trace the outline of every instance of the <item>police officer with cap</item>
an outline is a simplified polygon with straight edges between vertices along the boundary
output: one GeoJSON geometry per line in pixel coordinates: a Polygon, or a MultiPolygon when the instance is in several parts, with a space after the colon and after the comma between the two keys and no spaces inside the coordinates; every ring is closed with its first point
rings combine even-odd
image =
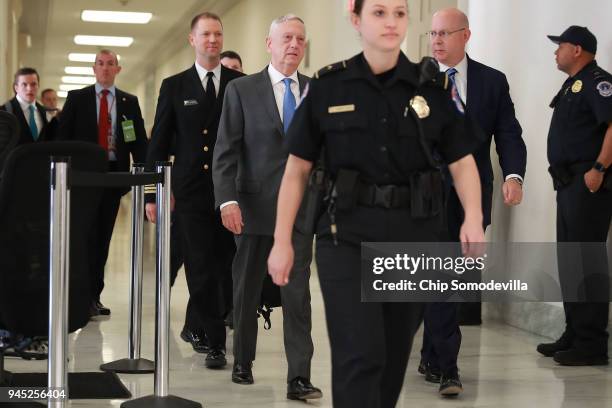
{"type": "MultiPolygon", "coordinates": [[[[597,46],[596,37],[585,27],[571,26],[559,36],[547,36],[559,46],[555,53],[558,69],[570,75],[550,104],[554,110],[548,136],[548,158],[557,196],[557,242],[601,243],[603,261],[596,267],[607,269],[605,258],[605,245],[612,215],[612,177],[609,169],[612,163],[612,76],[596,64],[595,57],[597,46]]],[[[607,326],[609,309],[605,282],[606,297],[579,302],[564,301],[566,325],[563,335],[556,342],[538,345],[537,350],[542,354],[553,358],[558,364],[575,366],[608,364],[607,346],[608,342],[607,326]]],[[[569,283],[581,272],[570,268],[568,261],[563,259],[563,251],[559,251],[559,274],[565,300],[574,299],[577,287],[571,288],[569,283]]],[[[580,265],[585,273],[593,273],[593,258],[582,252],[580,265]]],[[[579,245],[584,252],[587,244],[579,245]]]]}

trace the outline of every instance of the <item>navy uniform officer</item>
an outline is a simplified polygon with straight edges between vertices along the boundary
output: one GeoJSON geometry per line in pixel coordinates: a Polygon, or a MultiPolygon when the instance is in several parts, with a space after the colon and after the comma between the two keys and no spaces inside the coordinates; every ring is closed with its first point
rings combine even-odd
{"type": "MultiPolygon", "coordinates": [[[[448,239],[442,208],[440,170],[434,170],[430,152],[435,148],[449,165],[460,198],[466,210],[466,219],[461,231],[462,242],[482,242],[484,238],[478,173],[471,153],[479,142],[466,135],[463,117],[451,99],[446,74],[433,74],[437,80],[419,84],[420,69],[399,50],[407,28],[408,14],[405,0],[366,0],[353,3],[352,22],[361,35],[363,53],[319,71],[295,114],[288,135],[290,155],[280,189],[274,243],[268,262],[269,271],[276,284],[287,285],[293,260],[291,231],[312,164],[325,148],[325,165],[338,190],[342,174],[358,175],[358,198],[345,208],[323,215],[318,222],[316,259],[325,308],[332,355],[333,407],[394,407],[400,394],[413,337],[422,319],[423,305],[415,303],[361,303],[360,243],[364,241],[442,241],[448,239]],[[420,212],[409,204],[411,179],[421,172],[436,181],[420,187],[424,197],[431,193],[435,198],[425,205],[438,210],[420,212]],[[397,198],[385,200],[389,195],[397,198]]],[[[339,195],[337,204],[347,197],[339,195]]]]}
{"type": "MultiPolygon", "coordinates": [[[[595,36],[585,27],[571,26],[559,36],[548,36],[551,40],[559,45],[555,53],[558,69],[570,75],[550,104],[554,109],[548,136],[548,156],[557,194],[557,242],[606,242],[612,215],[612,182],[609,168],[612,163],[612,76],[597,65],[595,58],[597,43],[595,36]]],[[[565,365],[596,365],[608,363],[607,349],[608,339],[607,329],[609,308],[608,302],[564,302],[566,325],[563,335],[556,342],[538,345],[538,351],[547,356],[553,356],[556,362],[565,365]]],[[[564,295],[571,277],[580,272],[569,269],[568,264],[559,259],[559,272],[564,295]]],[[[589,257],[582,266],[585,271],[591,271],[593,258],[589,257]]]]}

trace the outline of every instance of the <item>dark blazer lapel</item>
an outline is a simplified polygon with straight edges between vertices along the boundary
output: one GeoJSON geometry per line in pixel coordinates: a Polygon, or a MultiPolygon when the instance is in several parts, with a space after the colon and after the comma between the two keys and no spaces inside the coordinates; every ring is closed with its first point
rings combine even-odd
{"type": "Polygon", "coordinates": [[[86,88],[84,94],[85,100],[78,102],[83,104],[86,116],[87,124],[87,129],[96,130],[93,132],[88,132],[91,140],[97,143],[98,134],[97,105],[96,99],[97,97],[95,90],[95,85],[91,85],[90,87],[86,88]]]}
{"type": "Polygon", "coordinates": [[[12,106],[13,112],[13,113],[17,118],[19,120],[21,129],[25,130],[26,128],[28,131],[28,133],[30,133],[29,129],[29,125],[26,119],[20,104],[19,103],[16,97],[14,97],[10,102],[12,106]]]}
{"type": "Polygon", "coordinates": [[[262,98],[262,102],[265,108],[276,127],[280,135],[284,134],[283,126],[281,120],[273,90],[268,71],[267,65],[259,75],[257,85],[258,91],[262,98]]]}
{"type": "Polygon", "coordinates": [[[118,140],[123,138],[121,123],[124,119],[123,117],[127,112],[126,99],[124,93],[119,89],[115,87],[116,99],[115,101],[116,105],[116,109],[117,117],[116,115],[115,134],[118,140]]]}
{"type": "Polygon", "coordinates": [[[44,128],[40,130],[42,134],[42,130],[47,126],[48,122],[46,112],[46,108],[38,102],[36,103],[37,109],[42,119],[43,127],[44,128]]]}
{"type": "Polygon", "coordinates": [[[223,101],[225,89],[229,78],[231,73],[229,69],[221,65],[221,72],[219,80],[220,84],[219,83],[219,88],[215,102],[213,113],[214,114],[209,116],[209,121],[214,118],[218,117],[223,105],[223,101]]]}
{"type": "Polygon", "coordinates": [[[478,67],[473,63],[471,59],[467,56],[468,61],[467,86],[467,110],[473,113],[480,111],[482,99],[482,78],[479,78],[478,67]]]}
{"type": "Polygon", "coordinates": [[[204,88],[200,79],[198,73],[194,64],[188,72],[188,78],[190,85],[194,90],[199,104],[204,103],[205,95],[204,88]]]}
{"type": "Polygon", "coordinates": [[[306,76],[298,72],[298,77],[300,93],[300,97],[303,95],[304,91],[305,88],[309,81],[309,78],[306,76]]]}

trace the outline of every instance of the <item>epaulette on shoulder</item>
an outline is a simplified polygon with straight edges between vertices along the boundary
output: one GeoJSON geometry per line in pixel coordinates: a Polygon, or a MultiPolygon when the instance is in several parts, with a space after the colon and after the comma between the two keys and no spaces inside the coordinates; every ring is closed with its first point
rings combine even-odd
{"type": "Polygon", "coordinates": [[[317,71],[314,76],[317,79],[326,75],[333,72],[346,69],[347,65],[345,60],[338,62],[326,66],[317,71]]]}

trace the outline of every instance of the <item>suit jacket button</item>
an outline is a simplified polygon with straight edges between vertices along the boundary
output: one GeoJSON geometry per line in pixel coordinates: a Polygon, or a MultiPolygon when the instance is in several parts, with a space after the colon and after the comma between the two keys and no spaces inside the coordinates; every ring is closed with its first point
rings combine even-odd
{"type": "Polygon", "coordinates": [[[202,132],[202,134],[207,135],[208,133],[208,129],[204,129],[202,132]]]}
{"type": "Polygon", "coordinates": [[[209,149],[208,146],[204,146],[203,149],[205,152],[208,152],[209,149]]]}
{"type": "Polygon", "coordinates": [[[205,164],[203,167],[203,168],[206,172],[209,168],[208,164],[205,164]]]}

